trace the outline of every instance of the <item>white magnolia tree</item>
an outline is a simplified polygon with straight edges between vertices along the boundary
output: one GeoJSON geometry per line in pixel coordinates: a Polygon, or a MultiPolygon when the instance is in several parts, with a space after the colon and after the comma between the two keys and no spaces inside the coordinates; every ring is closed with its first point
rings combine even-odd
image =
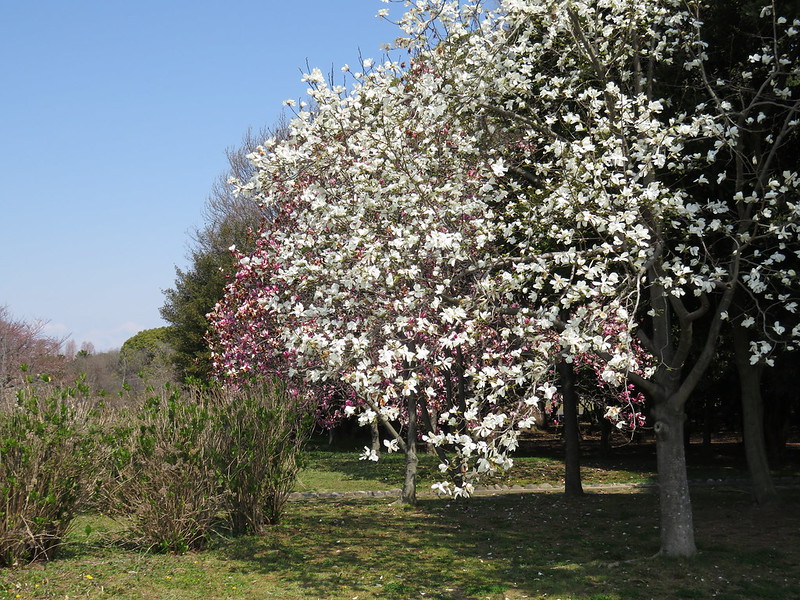
{"type": "MultiPolygon", "coordinates": [[[[487,155],[474,115],[457,107],[457,98],[441,91],[464,85],[455,66],[463,63],[471,47],[451,47],[452,55],[418,54],[409,65],[386,63],[354,76],[357,83],[351,91],[327,85],[318,70],[307,76],[315,111],[300,109],[287,142],[267,145],[252,157],[258,174],[240,187],[277,215],[267,224],[255,256],[242,256],[240,273],[213,317],[220,340],[215,360],[231,377],[252,371],[279,370],[308,384],[346,384],[359,401],[344,410],[359,413],[362,424],[378,418],[395,437],[388,448],[406,451],[407,469],[403,500],[415,501],[416,443],[420,435],[441,450],[442,470],[452,475],[439,489],[457,494],[469,494],[478,474],[509,466],[520,428],[531,427],[535,403],[530,382],[545,375],[552,361],[548,351],[553,342],[544,340],[532,346],[516,331],[531,327],[527,315],[498,312],[491,286],[482,278],[500,254],[494,208],[498,178],[506,172],[501,157],[487,155]],[[397,420],[405,424],[405,435],[394,427],[397,420]]],[[[377,458],[367,450],[363,458],[377,458]]]]}
{"type": "MultiPolygon", "coordinates": [[[[792,148],[796,142],[798,61],[794,22],[778,14],[773,5],[765,5],[747,62],[752,71],[723,70],[725,48],[713,48],[705,41],[702,3],[672,1],[645,3],[623,2],[508,2],[504,31],[509,34],[509,72],[497,82],[504,105],[485,103],[496,125],[520,123],[532,151],[517,167],[524,194],[514,194],[509,207],[518,215],[537,215],[535,219],[520,220],[518,238],[532,244],[526,266],[533,276],[518,278],[517,285],[533,290],[532,305],[556,291],[562,306],[586,289],[595,293],[611,281],[619,315],[628,315],[629,329],[654,358],[654,369],[644,374],[630,370],[626,354],[612,351],[608,364],[622,370],[653,399],[662,513],[662,553],[687,556],[695,552],[683,443],[684,406],[714,354],[723,322],[731,316],[736,296],[749,297],[755,314],[738,316],[740,326],[759,327],[751,342],[751,362],[766,361],[779,342],[792,347],[800,333],[793,316],[799,291],[794,266],[798,253],[798,180],[792,148]],[[539,251],[549,243],[572,255],[567,267],[539,251]]],[[[582,327],[576,333],[580,342],[589,339],[582,327]]]]}
{"type": "Polygon", "coordinates": [[[519,430],[531,425],[535,410],[556,391],[551,382],[553,363],[591,356],[604,380],[617,384],[634,381],[653,399],[662,511],[662,553],[691,556],[695,549],[683,445],[684,405],[712,357],[726,319],[752,330],[752,362],[768,361],[778,344],[794,345],[800,329],[789,320],[796,308],[800,180],[789,158],[796,141],[798,63],[794,23],[766,5],[747,71],[723,70],[706,38],[702,4],[675,0],[503,0],[498,11],[486,14],[479,3],[436,0],[413,4],[401,22],[406,35],[396,43],[409,51],[408,63],[367,64],[351,89],[327,85],[318,70],[307,76],[314,112],[302,105],[286,142],[269,142],[252,157],[258,174],[239,189],[275,212],[254,255],[240,257],[241,269],[213,318],[220,341],[215,348],[218,369],[232,376],[265,369],[281,370],[303,382],[345,382],[354,392],[363,421],[405,422],[407,437],[396,436],[407,452],[407,500],[412,501],[417,424],[422,422],[427,440],[453,451],[442,466],[455,477],[440,489],[467,494],[480,473],[509,466],[519,430]],[[736,314],[740,294],[755,313],[736,314]]]}

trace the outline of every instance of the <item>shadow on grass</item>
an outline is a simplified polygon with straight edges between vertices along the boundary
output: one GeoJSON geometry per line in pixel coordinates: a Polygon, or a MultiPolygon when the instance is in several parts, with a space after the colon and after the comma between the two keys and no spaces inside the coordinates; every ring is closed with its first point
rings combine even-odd
{"type": "Polygon", "coordinates": [[[107,516],[96,514],[87,515],[83,514],[76,517],[69,527],[64,545],[59,550],[58,559],[76,559],[110,555],[124,546],[127,538],[126,527],[122,522],[107,516]]]}
{"type": "Polygon", "coordinates": [[[576,500],[553,494],[476,498],[466,502],[438,500],[423,501],[414,509],[375,501],[321,502],[291,505],[284,523],[260,538],[252,537],[225,542],[215,550],[245,573],[269,574],[307,589],[309,598],[436,598],[445,600],[564,597],[589,600],[624,600],[637,598],[724,597],[780,598],[800,597],[800,549],[798,542],[800,497],[796,493],[776,512],[754,511],[740,495],[704,492],[695,499],[700,554],[692,561],[649,559],[659,548],[656,498],[653,494],[591,495],[576,500]],[[771,548],[771,560],[746,561],[771,548]],[[718,510],[723,501],[727,511],[718,510]]]}

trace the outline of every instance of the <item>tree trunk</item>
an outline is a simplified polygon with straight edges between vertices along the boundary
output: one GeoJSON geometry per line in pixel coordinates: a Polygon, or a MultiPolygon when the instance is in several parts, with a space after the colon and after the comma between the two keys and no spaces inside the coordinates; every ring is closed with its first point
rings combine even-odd
{"type": "Polygon", "coordinates": [[[743,435],[746,457],[751,480],[754,499],[759,506],[776,503],[780,500],[772,480],[769,467],[764,430],[763,401],[760,388],[763,366],[750,364],[749,337],[746,330],[736,325],[733,329],[734,350],[740,383],[743,425],[743,435]]]}
{"type": "Polygon", "coordinates": [[[415,396],[410,396],[408,402],[408,422],[406,443],[405,464],[405,476],[404,485],[401,494],[401,502],[405,504],[416,505],[417,501],[416,494],[416,485],[418,458],[416,453],[417,433],[417,400],[415,396]]]}
{"type": "MultiPolygon", "coordinates": [[[[427,416],[428,427],[427,425],[428,432],[432,434],[434,432],[434,428],[433,424],[438,422],[438,411],[428,405],[429,406],[419,407],[422,412],[421,416],[425,419],[427,416]]],[[[440,453],[438,448],[432,443],[428,442],[426,445],[428,454],[435,455],[439,455],[440,453]]]]}
{"type": "Polygon", "coordinates": [[[685,414],[682,408],[676,409],[669,405],[668,397],[664,399],[657,399],[654,408],[658,474],[660,499],[661,527],[661,548],[659,554],[670,557],[689,557],[696,554],[692,510],[686,468],[684,442],[684,432],[685,414]]]}
{"type": "Polygon", "coordinates": [[[370,423],[371,437],[371,448],[374,452],[379,453],[381,449],[380,438],[379,423],[377,418],[370,423]]]}
{"type": "Polygon", "coordinates": [[[560,381],[563,404],[564,432],[565,458],[565,495],[572,496],[578,496],[583,495],[580,468],[580,445],[578,419],[578,402],[575,387],[575,377],[573,365],[563,360],[559,360],[557,366],[560,381]]]}
{"type": "Polygon", "coordinates": [[[599,418],[601,438],[600,439],[600,455],[603,457],[609,457],[611,454],[611,441],[612,425],[609,419],[605,418],[602,408],[598,413],[599,418]]]}

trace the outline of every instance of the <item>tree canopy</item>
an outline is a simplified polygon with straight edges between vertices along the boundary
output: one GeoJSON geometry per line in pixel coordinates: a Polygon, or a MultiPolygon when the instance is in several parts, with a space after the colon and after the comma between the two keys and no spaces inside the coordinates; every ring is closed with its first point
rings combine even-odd
{"type": "Polygon", "coordinates": [[[400,23],[404,34],[396,43],[410,58],[376,64],[366,60],[349,87],[330,85],[316,69],[306,76],[312,106],[300,104],[287,140],[270,140],[251,155],[255,173],[236,190],[270,212],[254,251],[238,253],[238,272],[211,317],[217,339],[211,356],[218,374],[232,379],[276,371],[301,389],[325,382],[346,385],[356,400],[346,409],[366,422],[402,423],[407,433],[391,442],[407,452],[407,500],[412,498],[417,429],[442,451],[443,491],[467,495],[481,474],[509,466],[518,437],[556,391],[554,365],[585,360],[609,386],[635,383],[651,397],[657,441],[662,512],[662,552],[690,556],[695,550],[683,445],[684,405],[714,356],[722,329],[730,322],[750,330],[750,362],[769,364],[778,348],[795,348],[800,332],[797,318],[800,211],[797,169],[798,79],[797,20],[768,3],[752,14],[750,2],[739,6],[751,33],[733,50],[718,19],[722,11],[699,2],[611,0],[503,0],[496,11],[486,11],[481,2],[436,0],[413,3],[400,23]]]}

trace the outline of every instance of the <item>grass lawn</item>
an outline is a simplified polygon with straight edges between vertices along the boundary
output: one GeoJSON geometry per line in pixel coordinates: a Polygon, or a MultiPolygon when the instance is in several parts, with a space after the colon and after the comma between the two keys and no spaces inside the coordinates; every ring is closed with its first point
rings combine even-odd
{"type": "MultiPolygon", "coordinates": [[[[306,452],[306,465],[299,475],[295,490],[299,492],[317,492],[378,491],[401,488],[403,483],[404,455],[382,453],[379,462],[357,460],[360,447],[332,450],[319,440],[315,440],[306,452]]],[[[633,444],[617,446],[609,457],[600,456],[596,443],[585,440],[581,462],[582,481],[587,484],[618,483],[640,483],[656,481],[655,443],[633,444]]],[[[514,456],[514,468],[503,474],[486,480],[485,484],[518,485],[549,483],[557,487],[563,485],[564,469],[562,443],[557,436],[543,433],[514,456]]],[[[700,444],[693,444],[687,458],[688,475],[691,480],[724,479],[748,479],[748,473],[742,446],[738,441],[727,440],[704,449],[700,444]]],[[[418,491],[423,492],[440,479],[437,456],[420,452],[419,457],[418,491]]],[[[795,443],[782,468],[774,470],[774,475],[800,476],[800,447],[795,443]]]]}
{"type": "MultiPolygon", "coordinates": [[[[383,454],[378,462],[360,461],[355,451],[344,452],[312,451],[307,453],[307,465],[299,475],[296,487],[297,492],[373,491],[402,488],[404,455],[398,453],[383,454]]],[[[535,483],[550,483],[557,486],[563,484],[564,468],[563,459],[555,457],[520,456],[515,458],[514,468],[503,474],[486,480],[485,484],[520,485],[535,483]]],[[[654,480],[655,474],[650,465],[618,465],[588,461],[582,463],[582,477],[586,483],[628,482],[644,482],[654,480]]],[[[431,454],[420,454],[418,487],[421,492],[429,490],[432,484],[441,479],[438,467],[439,459],[431,454]]]]}
{"type": "Polygon", "coordinates": [[[552,493],[482,497],[468,501],[424,500],[413,510],[382,499],[299,502],[289,504],[284,521],[262,537],[215,540],[207,551],[182,555],[154,555],[131,551],[119,544],[114,524],[97,516],[81,518],[57,561],[0,571],[0,598],[241,599],[283,598],[287,600],[325,598],[345,600],[431,598],[445,600],[522,598],[576,600],[671,599],[677,598],[774,599],[800,598],[800,491],[786,491],[784,504],[774,509],[755,509],[742,492],[702,489],[694,495],[699,556],[690,561],[651,558],[658,548],[657,505],[654,493],[592,494],[574,500],[552,493]]]}
{"type": "MultiPolygon", "coordinates": [[[[783,489],[783,504],[770,509],[753,508],[749,495],[728,486],[693,489],[698,556],[690,561],[652,557],[659,547],[657,496],[652,492],[627,489],[613,493],[596,491],[581,498],[567,498],[558,492],[484,496],[462,501],[424,497],[416,508],[403,507],[386,498],[353,498],[317,499],[288,503],[284,520],[261,537],[214,538],[206,551],[179,555],[158,555],[132,550],[125,545],[124,529],[116,522],[98,515],[80,517],[56,560],[0,571],[0,600],[89,598],[209,600],[282,598],[287,599],[366,600],[370,599],[615,600],[710,598],[733,600],[800,598],[800,489],[783,489]]],[[[343,491],[393,489],[401,485],[403,456],[384,456],[380,463],[359,462],[353,452],[333,452],[311,447],[297,491],[343,491]]],[[[604,460],[585,453],[583,475],[586,483],[652,480],[653,457],[641,448],[629,455],[604,460]]],[[[560,483],[564,467],[555,452],[548,456],[518,456],[517,467],[497,482],[508,484],[560,483]]],[[[742,477],[742,464],[715,451],[707,461],[690,461],[690,477],[742,477]]],[[[436,459],[422,455],[420,491],[436,479],[436,459]]]]}

